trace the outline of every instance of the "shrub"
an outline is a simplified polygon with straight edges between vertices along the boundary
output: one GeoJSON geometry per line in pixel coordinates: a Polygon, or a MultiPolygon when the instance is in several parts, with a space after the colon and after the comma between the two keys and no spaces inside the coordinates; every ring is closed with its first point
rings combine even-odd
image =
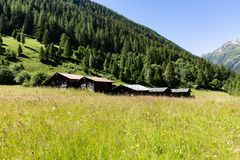
{"type": "Polygon", "coordinates": [[[214,79],[210,84],[212,89],[217,90],[218,90],[222,89],[223,85],[222,82],[217,79],[214,79]]]}
{"type": "Polygon", "coordinates": [[[29,83],[30,79],[31,81],[31,76],[28,72],[24,71],[22,71],[22,72],[18,74],[15,78],[15,81],[19,84],[23,85],[27,83],[29,83]]]}
{"type": "Polygon", "coordinates": [[[31,79],[31,85],[34,86],[41,86],[46,79],[47,79],[48,75],[44,73],[40,72],[39,72],[35,74],[34,74],[31,79]]]}
{"type": "Polygon", "coordinates": [[[13,64],[11,65],[10,65],[9,69],[10,69],[14,76],[15,76],[21,72],[22,70],[23,72],[24,66],[21,64],[13,64]]]}
{"type": "Polygon", "coordinates": [[[1,66],[0,69],[0,84],[14,84],[14,75],[13,74],[10,70],[10,69],[4,66],[1,66]]]}

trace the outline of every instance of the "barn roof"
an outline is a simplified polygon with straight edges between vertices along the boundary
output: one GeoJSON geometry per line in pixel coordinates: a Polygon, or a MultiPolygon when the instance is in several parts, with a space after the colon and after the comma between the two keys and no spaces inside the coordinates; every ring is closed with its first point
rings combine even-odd
{"type": "Polygon", "coordinates": [[[154,93],[159,92],[164,92],[168,90],[168,87],[164,87],[160,88],[150,88],[150,92],[154,93]]]}
{"type": "Polygon", "coordinates": [[[123,85],[123,86],[133,90],[136,91],[150,91],[150,89],[144,86],[136,84],[132,85],[123,85]]]}
{"type": "Polygon", "coordinates": [[[181,89],[171,89],[171,92],[174,93],[187,93],[191,91],[189,88],[183,88],[181,89]]]}
{"type": "Polygon", "coordinates": [[[84,76],[77,75],[73,74],[63,73],[56,73],[59,74],[69,79],[74,80],[79,80],[83,78],[84,76]]]}
{"type": "Polygon", "coordinates": [[[85,77],[91,80],[97,82],[101,82],[112,83],[114,82],[105,78],[97,77],[85,77]]]}

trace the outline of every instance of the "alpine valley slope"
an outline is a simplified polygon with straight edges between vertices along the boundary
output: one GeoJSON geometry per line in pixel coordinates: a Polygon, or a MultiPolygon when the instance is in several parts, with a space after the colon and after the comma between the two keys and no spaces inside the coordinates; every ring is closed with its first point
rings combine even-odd
{"type": "MultiPolygon", "coordinates": [[[[22,1],[16,0],[4,0],[0,2],[0,32],[3,38],[2,43],[3,52],[0,56],[0,65],[6,68],[17,68],[15,63],[20,63],[25,71],[32,75],[40,71],[45,73],[52,74],[57,71],[79,74],[90,74],[122,81],[128,83],[135,83],[158,87],[167,86],[180,87],[189,87],[197,85],[202,88],[211,89],[219,89],[223,86],[222,82],[228,79],[230,73],[228,71],[210,63],[192,54],[166,38],[160,35],[151,29],[142,25],[136,23],[103,6],[88,0],[26,0],[22,1]],[[26,36],[24,45],[17,41],[26,36]]],[[[20,72],[19,69],[16,73],[15,77],[19,76],[20,72]]]]}
{"type": "Polygon", "coordinates": [[[204,58],[215,64],[221,64],[227,67],[229,67],[236,72],[238,72],[240,69],[240,41],[239,39],[235,39],[237,40],[230,41],[224,44],[223,46],[216,50],[211,53],[209,53],[205,55],[203,55],[204,58]]]}

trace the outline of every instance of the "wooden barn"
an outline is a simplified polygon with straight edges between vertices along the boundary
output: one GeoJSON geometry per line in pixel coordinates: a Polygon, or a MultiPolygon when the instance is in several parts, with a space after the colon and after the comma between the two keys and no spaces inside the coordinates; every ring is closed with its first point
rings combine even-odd
{"type": "Polygon", "coordinates": [[[182,88],[184,89],[171,89],[171,96],[176,97],[190,97],[191,95],[191,89],[187,88],[182,88]]]}
{"type": "Polygon", "coordinates": [[[93,91],[96,92],[111,93],[112,91],[112,87],[113,81],[103,78],[97,77],[84,77],[84,79],[81,84],[80,83],[81,88],[85,88],[93,91]]]}
{"type": "Polygon", "coordinates": [[[115,88],[113,92],[116,94],[134,95],[145,95],[149,94],[150,89],[146,87],[141,85],[136,84],[134,85],[121,85],[115,88]]]}
{"type": "Polygon", "coordinates": [[[48,86],[62,88],[71,88],[71,87],[75,88],[79,88],[79,84],[82,80],[83,81],[84,76],[77,75],[64,73],[56,73],[53,75],[43,83],[45,84],[43,85],[48,86]]]}
{"type": "Polygon", "coordinates": [[[163,87],[159,88],[150,88],[150,92],[149,90],[150,95],[161,96],[169,96],[171,94],[171,90],[167,87],[163,87]]]}

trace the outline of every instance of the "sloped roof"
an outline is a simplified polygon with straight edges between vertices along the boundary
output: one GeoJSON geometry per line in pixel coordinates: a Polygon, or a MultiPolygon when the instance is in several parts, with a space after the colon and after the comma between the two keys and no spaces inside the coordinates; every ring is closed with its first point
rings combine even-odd
{"type": "Polygon", "coordinates": [[[192,91],[188,88],[183,88],[181,89],[171,89],[171,92],[174,93],[186,93],[192,91]]]}
{"type": "Polygon", "coordinates": [[[97,82],[101,82],[112,83],[114,82],[105,78],[97,77],[85,77],[91,80],[97,82]]]}
{"type": "Polygon", "coordinates": [[[126,87],[135,91],[150,91],[150,89],[144,86],[136,84],[132,85],[122,85],[122,86],[126,87]]]}
{"type": "Polygon", "coordinates": [[[79,80],[83,78],[84,76],[77,75],[73,74],[63,73],[56,73],[59,74],[69,79],[74,80],[79,80]]]}
{"type": "Polygon", "coordinates": [[[164,92],[169,88],[167,87],[163,87],[161,88],[150,88],[150,92],[154,92],[152,93],[159,92],[164,92]]]}

